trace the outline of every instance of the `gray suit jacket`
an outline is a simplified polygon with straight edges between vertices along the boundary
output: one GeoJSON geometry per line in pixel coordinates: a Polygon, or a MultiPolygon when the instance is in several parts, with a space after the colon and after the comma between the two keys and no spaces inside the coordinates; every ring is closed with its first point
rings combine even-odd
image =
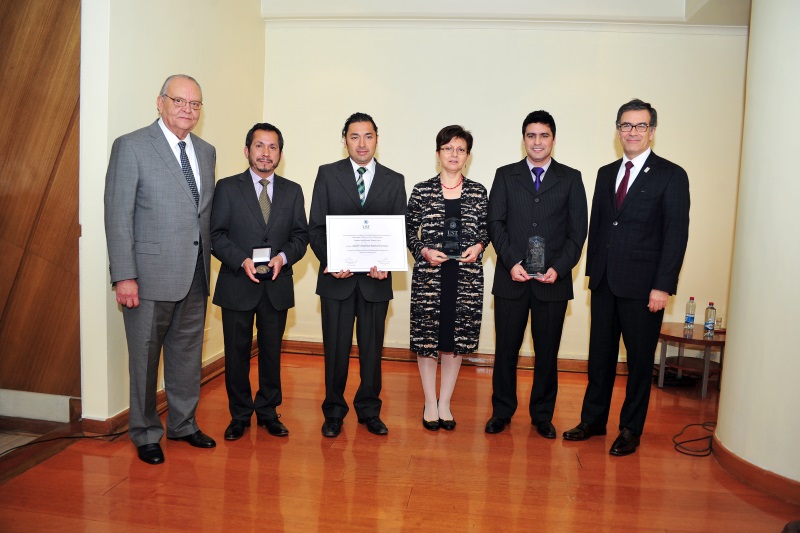
{"type": "Polygon", "coordinates": [[[213,303],[227,309],[238,311],[254,310],[265,290],[273,306],[278,310],[285,310],[295,306],[292,275],[292,266],[300,260],[306,252],[309,238],[302,190],[299,185],[278,175],[274,175],[272,203],[268,224],[264,221],[249,169],[242,173],[222,179],[217,184],[213,203],[211,229],[213,253],[222,263],[214,294],[213,303]],[[245,259],[252,257],[252,248],[270,246],[273,257],[283,251],[287,260],[276,279],[262,280],[257,284],[249,279],[241,266],[245,259]]]}
{"type": "Polygon", "coordinates": [[[210,235],[210,215],[214,189],[216,156],[214,147],[191,133],[192,142],[199,162],[202,188],[199,207],[195,202],[180,165],[157,122],[120,137],[113,144],[106,178],[105,193],[105,226],[112,284],[122,280],[136,279],[139,287],[139,297],[146,300],[179,301],[187,295],[193,279],[199,248],[202,242],[207,295],[208,291],[211,246],[210,235]]]}

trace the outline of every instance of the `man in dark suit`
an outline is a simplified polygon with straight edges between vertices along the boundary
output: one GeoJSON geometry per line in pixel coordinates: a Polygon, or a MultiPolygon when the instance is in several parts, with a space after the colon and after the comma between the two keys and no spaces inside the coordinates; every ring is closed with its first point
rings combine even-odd
{"type": "Polygon", "coordinates": [[[374,159],[378,138],[378,130],[372,117],[363,113],[355,113],[348,118],[341,133],[350,158],[320,166],[315,182],[309,220],[310,245],[320,262],[316,292],[320,297],[323,340],[325,359],[325,380],[326,396],[322,406],[325,421],[321,433],[327,437],[339,436],[343,420],[349,409],[344,397],[355,320],[359,357],[361,382],[353,402],[358,419],[372,434],[385,435],[389,430],[380,418],[381,358],[388,305],[393,296],[390,273],[373,268],[367,273],[354,273],[349,271],[329,272],[327,265],[326,215],[405,215],[406,195],[403,176],[383,166],[374,159]]]}
{"type": "Polygon", "coordinates": [[[212,303],[221,307],[225,352],[225,379],[232,419],[224,434],[226,440],[236,440],[242,437],[255,411],[258,425],[274,436],[287,436],[288,431],[275,410],[282,401],[280,373],[280,356],[288,309],[294,306],[292,266],[304,256],[308,242],[308,232],[303,193],[299,185],[274,173],[281,159],[284,140],[279,128],[267,123],[257,123],[247,132],[244,152],[250,167],[242,173],[220,180],[216,187],[211,219],[211,236],[214,254],[222,263],[212,303]],[[249,375],[252,338],[254,318],[257,330],[259,387],[254,399],[251,390],[249,375]],[[253,262],[260,254],[266,265],[253,262]]]}
{"type": "Polygon", "coordinates": [[[619,351],[619,341],[621,335],[627,351],[628,378],[625,398],[620,415],[619,434],[610,449],[610,455],[622,456],[634,453],[639,444],[648,408],[656,346],[668,296],[675,293],[688,239],[690,198],[688,176],[681,167],[654,154],[650,148],[657,124],[657,111],[648,103],[635,98],[618,109],[616,125],[624,157],[599,169],[592,203],[586,269],[592,294],[588,381],[579,425],[564,433],[564,439],[582,441],[596,435],[605,435],[619,351]]]}
{"type": "Polygon", "coordinates": [[[164,463],[164,455],[159,443],[164,431],[156,407],[158,367],[163,345],[165,387],[169,406],[167,437],[174,440],[183,440],[196,447],[213,448],[215,441],[200,431],[195,418],[199,397],[204,325],[209,285],[210,251],[210,214],[214,188],[215,148],[190,132],[198,122],[202,105],[202,91],[194,79],[185,75],[173,75],[164,82],[156,102],[160,118],[149,126],[116,139],[112,148],[105,184],[105,225],[112,283],[115,287],[117,303],[122,306],[129,356],[130,392],[129,433],[141,460],[150,464],[164,463]]]}
{"type": "Polygon", "coordinates": [[[556,126],[553,117],[545,111],[536,111],[529,114],[523,122],[522,131],[527,156],[524,160],[497,169],[489,199],[488,220],[489,235],[498,257],[492,292],[495,298],[496,349],[493,375],[492,416],[485,425],[486,433],[498,433],[504,430],[517,408],[517,389],[516,369],[525,329],[530,313],[535,359],[534,380],[531,392],[529,408],[532,423],[542,437],[552,439],[557,435],[552,421],[557,391],[557,358],[568,301],[573,298],[571,271],[580,258],[587,231],[587,202],[580,172],[552,159],[551,154],[555,142],[556,126]],[[532,237],[544,238],[544,265],[540,272],[527,272],[525,264],[532,237]]]}

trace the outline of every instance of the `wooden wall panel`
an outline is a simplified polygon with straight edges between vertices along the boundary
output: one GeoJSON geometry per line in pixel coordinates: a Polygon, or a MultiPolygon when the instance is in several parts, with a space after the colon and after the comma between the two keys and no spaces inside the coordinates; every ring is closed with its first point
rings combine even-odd
{"type": "Polygon", "coordinates": [[[80,396],[80,371],[78,285],[78,175],[80,44],[80,0],[1,0],[0,7],[0,105],[4,115],[0,125],[0,244],[4,256],[0,261],[0,388],[73,396],[80,396]]]}

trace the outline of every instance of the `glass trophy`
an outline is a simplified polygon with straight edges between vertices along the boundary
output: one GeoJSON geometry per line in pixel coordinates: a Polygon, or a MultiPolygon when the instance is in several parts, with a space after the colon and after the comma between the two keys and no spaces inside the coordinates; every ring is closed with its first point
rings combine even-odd
{"type": "Polygon", "coordinates": [[[528,239],[528,244],[526,257],[523,263],[523,267],[528,274],[533,277],[540,277],[544,275],[545,271],[545,239],[540,236],[533,236],[528,239]]]}
{"type": "Polygon", "coordinates": [[[444,229],[444,236],[442,250],[449,258],[458,260],[462,259],[461,238],[461,222],[459,218],[452,217],[445,220],[444,229]]]}

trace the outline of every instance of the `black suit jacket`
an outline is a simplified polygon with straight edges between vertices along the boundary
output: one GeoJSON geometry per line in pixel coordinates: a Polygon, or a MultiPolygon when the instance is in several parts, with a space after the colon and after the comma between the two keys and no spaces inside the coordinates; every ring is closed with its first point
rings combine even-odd
{"type": "Polygon", "coordinates": [[[243,311],[255,308],[265,289],[274,308],[284,310],[294,306],[293,275],[292,266],[305,255],[309,238],[302,190],[300,185],[274,174],[272,205],[268,223],[264,222],[249,169],[242,173],[222,179],[216,185],[211,217],[211,230],[212,252],[222,263],[214,294],[213,303],[227,309],[243,311]],[[272,255],[283,252],[288,260],[275,280],[262,280],[258,285],[249,279],[241,266],[245,259],[252,257],[252,248],[270,246],[272,255]]]}
{"type": "Polygon", "coordinates": [[[404,215],[406,210],[406,194],[403,175],[389,169],[376,161],[375,174],[366,199],[365,206],[361,206],[352,165],[348,158],[337,162],[320,166],[314,185],[309,221],[310,245],[320,263],[316,292],[319,296],[339,300],[343,300],[350,296],[358,285],[365,299],[372,302],[387,301],[393,298],[390,273],[389,278],[382,280],[373,279],[363,274],[356,274],[346,279],[337,279],[330,275],[323,274],[327,264],[326,215],[404,215]]]}
{"type": "Polygon", "coordinates": [[[690,198],[687,172],[679,166],[651,152],[629,190],[619,212],[616,207],[615,183],[622,159],[599,168],[592,205],[587,254],[586,275],[590,277],[589,289],[597,288],[605,273],[612,293],[618,297],[648,299],[651,290],[655,289],[675,294],[688,239],[690,198]]]}
{"type": "Polygon", "coordinates": [[[510,269],[526,257],[528,238],[535,235],[545,237],[545,269],[554,268],[558,275],[557,281],[551,285],[532,280],[527,282],[536,297],[543,301],[557,301],[573,299],[573,288],[571,271],[579,261],[587,233],[587,201],[580,171],[552,160],[538,192],[525,159],[519,162],[501,167],[497,169],[489,198],[488,219],[489,235],[498,257],[498,264],[495,273],[492,294],[506,298],[519,298],[526,289],[526,283],[512,281],[510,269]]]}

